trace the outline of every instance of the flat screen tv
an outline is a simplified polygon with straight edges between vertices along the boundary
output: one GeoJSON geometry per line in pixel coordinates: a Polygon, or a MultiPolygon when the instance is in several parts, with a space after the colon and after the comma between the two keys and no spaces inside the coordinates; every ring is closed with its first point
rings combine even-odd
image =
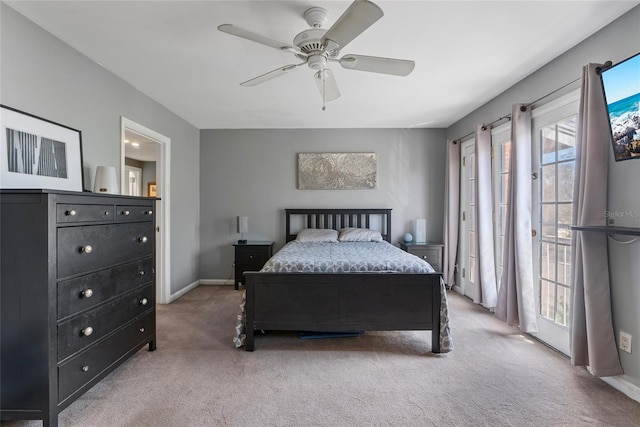
{"type": "Polygon", "coordinates": [[[640,52],[602,72],[601,74],[611,131],[614,157],[616,161],[631,159],[640,159],[640,52]]]}

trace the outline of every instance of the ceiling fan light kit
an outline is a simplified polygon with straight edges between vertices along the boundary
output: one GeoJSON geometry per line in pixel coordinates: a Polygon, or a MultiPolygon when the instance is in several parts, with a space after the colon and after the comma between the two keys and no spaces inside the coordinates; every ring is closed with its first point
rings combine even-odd
{"type": "Polygon", "coordinates": [[[307,9],[303,16],[310,28],[301,32],[294,37],[292,44],[284,43],[243,29],[231,24],[223,24],[217,27],[220,31],[258,43],[292,53],[303,62],[284,66],[244,82],[240,86],[254,86],[275,78],[294,70],[305,64],[311,69],[315,71],[314,76],[324,102],[337,99],[340,94],[333,72],[327,66],[329,62],[338,62],[344,69],[400,76],[408,76],[415,67],[415,61],[390,58],[349,54],[339,58],[340,50],[361,34],[383,16],[382,10],[373,2],[366,0],[355,0],[328,30],[323,28],[329,20],[329,14],[324,8],[314,7],[307,9]]]}

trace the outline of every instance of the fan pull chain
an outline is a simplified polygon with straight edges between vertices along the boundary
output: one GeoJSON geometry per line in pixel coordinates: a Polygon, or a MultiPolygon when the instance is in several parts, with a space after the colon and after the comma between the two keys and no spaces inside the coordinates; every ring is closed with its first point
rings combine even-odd
{"type": "Polygon", "coordinates": [[[326,97],[325,93],[326,81],[325,70],[322,70],[321,72],[323,92],[322,96],[323,100],[322,112],[326,110],[326,97]]]}

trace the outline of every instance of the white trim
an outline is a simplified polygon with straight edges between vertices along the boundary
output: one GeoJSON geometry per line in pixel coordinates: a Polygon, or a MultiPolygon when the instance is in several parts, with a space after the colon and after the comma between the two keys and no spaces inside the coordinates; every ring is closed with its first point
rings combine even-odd
{"type": "Polygon", "coordinates": [[[156,166],[156,173],[159,178],[158,188],[159,192],[158,196],[163,200],[156,204],[160,206],[158,225],[160,232],[156,234],[160,248],[159,252],[160,266],[157,270],[157,302],[161,304],[167,304],[171,302],[170,285],[170,236],[171,232],[170,221],[170,167],[171,163],[170,158],[170,147],[171,139],[161,134],[122,116],[121,117],[121,184],[124,182],[125,174],[125,141],[125,128],[143,135],[153,140],[159,144],[159,160],[156,166]]]}
{"type": "Polygon", "coordinates": [[[190,291],[194,289],[199,286],[200,282],[198,279],[175,293],[170,295],[168,299],[167,303],[170,303],[178,299],[190,291]]]}
{"type": "Polygon", "coordinates": [[[631,383],[620,376],[614,377],[601,377],[600,379],[606,383],[624,394],[635,401],[640,402],[640,387],[636,386],[635,384],[631,383]]]}
{"type": "Polygon", "coordinates": [[[580,89],[576,89],[571,92],[565,95],[538,107],[532,109],[532,119],[536,119],[543,115],[548,113],[559,109],[580,100],[580,89]]]}
{"type": "Polygon", "coordinates": [[[506,132],[510,132],[511,128],[511,120],[507,122],[502,124],[498,126],[491,129],[491,133],[492,137],[499,134],[506,132]]]}

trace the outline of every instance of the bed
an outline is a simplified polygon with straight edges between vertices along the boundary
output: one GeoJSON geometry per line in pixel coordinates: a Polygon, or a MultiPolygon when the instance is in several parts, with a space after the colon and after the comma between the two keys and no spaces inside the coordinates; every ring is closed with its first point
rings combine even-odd
{"type": "MultiPolygon", "coordinates": [[[[362,331],[431,330],[431,349],[433,353],[449,352],[452,348],[448,319],[446,290],[441,273],[434,272],[431,267],[416,270],[405,265],[373,268],[340,264],[327,269],[324,260],[311,267],[301,259],[293,260],[279,258],[289,247],[298,245],[297,234],[312,231],[342,230],[348,229],[357,233],[379,230],[380,250],[400,252],[411,259],[404,259],[403,263],[426,262],[391,245],[391,209],[285,209],[285,246],[272,257],[260,272],[245,272],[245,290],[234,341],[237,347],[244,345],[247,351],[255,351],[255,331],[266,330],[309,331],[336,333],[362,331]]],[[[341,245],[347,246],[347,242],[328,243],[326,252],[341,245]]]]}

